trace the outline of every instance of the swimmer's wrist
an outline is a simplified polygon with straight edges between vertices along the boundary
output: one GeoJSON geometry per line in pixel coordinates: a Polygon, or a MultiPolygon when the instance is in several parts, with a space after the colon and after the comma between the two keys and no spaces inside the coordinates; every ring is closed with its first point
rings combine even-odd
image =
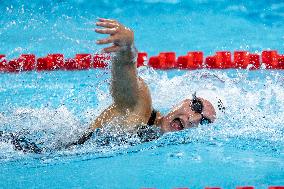
{"type": "Polygon", "coordinates": [[[130,52],[133,54],[137,54],[137,50],[133,42],[132,44],[128,44],[121,46],[120,51],[119,49],[119,53],[123,53],[130,52]]]}
{"type": "Polygon", "coordinates": [[[132,64],[136,63],[137,56],[138,52],[134,44],[133,43],[130,45],[126,45],[121,47],[120,49],[116,54],[115,58],[119,60],[124,62],[126,64],[132,64]]]}

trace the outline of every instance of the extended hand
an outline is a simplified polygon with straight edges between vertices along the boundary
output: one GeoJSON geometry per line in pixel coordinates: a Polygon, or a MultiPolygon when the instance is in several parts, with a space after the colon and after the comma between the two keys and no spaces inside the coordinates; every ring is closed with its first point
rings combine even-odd
{"type": "Polygon", "coordinates": [[[106,19],[102,18],[99,18],[99,21],[95,23],[97,24],[95,25],[100,26],[104,28],[97,28],[94,30],[98,33],[103,34],[107,34],[111,35],[108,38],[102,39],[96,41],[97,44],[108,44],[112,43],[113,44],[109,47],[103,49],[103,51],[107,53],[113,52],[117,52],[122,49],[125,48],[131,47],[133,43],[134,39],[134,35],[133,31],[126,27],[121,24],[115,20],[106,19]]]}

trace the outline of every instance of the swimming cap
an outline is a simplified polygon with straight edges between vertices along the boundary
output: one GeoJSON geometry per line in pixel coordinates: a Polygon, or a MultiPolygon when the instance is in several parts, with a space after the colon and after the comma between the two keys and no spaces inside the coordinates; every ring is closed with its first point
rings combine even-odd
{"type": "Polygon", "coordinates": [[[204,99],[209,101],[213,106],[216,112],[216,117],[218,118],[225,114],[226,101],[223,95],[215,91],[211,90],[209,90],[203,89],[196,92],[196,96],[204,99]]]}

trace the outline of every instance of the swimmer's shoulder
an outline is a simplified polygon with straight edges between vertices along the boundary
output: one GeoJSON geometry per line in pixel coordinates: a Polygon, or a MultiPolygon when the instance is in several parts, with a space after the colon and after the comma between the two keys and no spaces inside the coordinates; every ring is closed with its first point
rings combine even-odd
{"type": "Polygon", "coordinates": [[[142,78],[138,77],[138,85],[139,87],[137,103],[132,107],[127,109],[121,109],[121,107],[114,104],[111,105],[102,112],[91,125],[90,128],[93,130],[97,129],[95,128],[100,128],[109,123],[114,119],[123,118],[119,121],[122,123],[119,123],[128,127],[134,127],[141,124],[147,124],[149,118],[150,118],[152,110],[152,101],[150,91],[147,85],[142,78]]]}
{"type": "Polygon", "coordinates": [[[138,77],[138,86],[139,86],[138,90],[137,100],[136,104],[132,107],[125,109],[124,110],[119,108],[119,106],[115,106],[115,104],[113,104],[115,111],[114,110],[115,115],[113,116],[118,116],[123,117],[123,119],[121,123],[122,124],[128,127],[132,127],[132,128],[138,125],[144,124],[148,124],[147,123],[151,115],[152,109],[152,101],[150,91],[147,85],[142,78],[138,77]]]}

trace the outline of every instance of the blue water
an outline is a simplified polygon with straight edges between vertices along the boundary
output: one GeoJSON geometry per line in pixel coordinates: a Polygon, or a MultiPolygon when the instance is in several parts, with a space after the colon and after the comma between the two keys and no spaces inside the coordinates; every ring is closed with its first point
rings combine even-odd
{"type": "MultiPolygon", "coordinates": [[[[17,132],[30,138],[46,150],[44,154],[40,155],[22,153],[14,150],[10,144],[0,143],[0,188],[129,188],[154,187],[162,189],[178,187],[203,188],[207,186],[219,186],[225,188],[233,188],[239,185],[252,185],[261,189],[271,185],[284,185],[284,71],[238,71],[234,70],[218,71],[199,70],[195,71],[155,71],[145,67],[139,69],[139,73],[152,90],[153,106],[165,113],[174,105],[194,92],[203,89],[209,89],[219,94],[226,102],[226,113],[218,118],[214,124],[165,135],[156,141],[132,146],[114,141],[107,146],[101,146],[96,143],[97,138],[92,139],[84,145],[68,150],[58,148],[64,144],[74,140],[83,132],[97,115],[112,102],[109,92],[110,70],[95,70],[68,72],[32,72],[17,74],[0,74],[0,130],[17,132]],[[177,86],[184,90],[175,90],[177,86]]],[[[82,0],[64,1],[41,1],[36,2],[0,1],[0,54],[6,54],[11,59],[23,53],[33,53],[39,56],[59,52],[70,58],[77,53],[85,52],[91,53],[100,51],[100,47],[94,44],[99,36],[93,32],[96,17],[108,17],[117,19],[135,31],[135,42],[138,49],[155,55],[162,51],[175,51],[180,56],[191,50],[203,50],[207,56],[218,50],[248,50],[252,52],[259,52],[264,49],[277,49],[280,53],[284,53],[284,31],[283,22],[284,1],[222,1],[196,0],[192,1],[170,0],[163,1],[155,0],[116,1],[98,0],[90,2],[82,0]]],[[[130,142],[136,139],[128,138],[130,142]]]]}

